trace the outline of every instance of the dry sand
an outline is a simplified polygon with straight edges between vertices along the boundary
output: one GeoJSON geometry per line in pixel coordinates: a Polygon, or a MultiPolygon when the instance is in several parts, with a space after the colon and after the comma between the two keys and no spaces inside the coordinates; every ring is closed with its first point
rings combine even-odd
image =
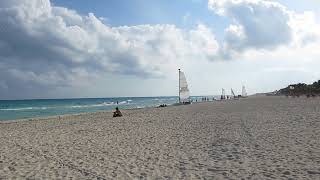
{"type": "Polygon", "coordinates": [[[103,112],[69,116],[65,116],[60,120],[56,118],[8,123],[0,123],[0,179],[9,179],[13,178],[24,179],[120,179],[262,179],[320,179],[320,98],[311,99],[303,98],[268,97],[252,97],[250,98],[231,101],[202,103],[185,106],[131,110],[123,111],[124,117],[118,118],[111,118],[112,114],[108,112],[103,112]]]}

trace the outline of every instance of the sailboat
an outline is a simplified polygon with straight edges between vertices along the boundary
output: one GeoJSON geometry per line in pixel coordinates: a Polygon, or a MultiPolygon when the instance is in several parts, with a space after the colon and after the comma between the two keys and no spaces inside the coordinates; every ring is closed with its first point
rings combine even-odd
{"type": "Polygon", "coordinates": [[[182,72],[179,68],[179,103],[188,104],[190,104],[190,94],[187,81],[186,82],[186,78],[184,72],[182,72]]]}
{"type": "Polygon", "coordinates": [[[225,93],[225,89],[222,88],[221,100],[225,100],[226,98],[225,93]]]}
{"type": "Polygon", "coordinates": [[[231,89],[231,94],[235,100],[236,96],[232,88],[231,89]]]}
{"type": "Polygon", "coordinates": [[[242,95],[240,96],[244,97],[247,97],[247,94],[245,86],[242,86],[242,95]]]}

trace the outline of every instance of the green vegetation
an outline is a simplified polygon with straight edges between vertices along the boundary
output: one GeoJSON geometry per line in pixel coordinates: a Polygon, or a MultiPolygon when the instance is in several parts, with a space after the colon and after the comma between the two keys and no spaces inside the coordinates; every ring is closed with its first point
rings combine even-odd
{"type": "Polygon", "coordinates": [[[287,87],[279,90],[277,94],[280,95],[298,96],[301,95],[320,95],[320,80],[318,81],[308,85],[304,83],[294,84],[290,85],[287,87]]]}

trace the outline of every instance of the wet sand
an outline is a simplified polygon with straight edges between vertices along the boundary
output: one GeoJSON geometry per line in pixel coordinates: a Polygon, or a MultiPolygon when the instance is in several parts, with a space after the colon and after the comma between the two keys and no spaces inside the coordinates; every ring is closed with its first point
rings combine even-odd
{"type": "Polygon", "coordinates": [[[112,118],[112,112],[102,112],[52,118],[27,121],[0,123],[0,179],[9,179],[13,178],[24,179],[130,179],[272,179],[320,179],[320,98],[251,97],[246,99],[218,102],[211,102],[182,106],[129,110],[123,111],[124,117],[118,118],[112,118]]]}

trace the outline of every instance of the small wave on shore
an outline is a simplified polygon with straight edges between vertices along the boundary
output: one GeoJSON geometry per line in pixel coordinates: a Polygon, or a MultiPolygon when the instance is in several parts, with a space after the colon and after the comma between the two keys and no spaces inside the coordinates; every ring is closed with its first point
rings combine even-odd
{"type": "Polygon", "coordinates": [[[113,102],[105,102],[103,103],[97,104],[83,105],[75,105],[67,106],[65,107],[72,108],[92,108],[96,107],[111,106],[116,104],[113,102]]]}
{"type": "Polygon", "coordinates": [[[44,110],[49,108],[47,107],[26,107],[24,108],[14,108],[0,109],[0,111],[19,111],[34,110],[44,110]]]}
{"type": "Polygon", "coordinates": [[[94,104],[90,104],[76,105],[63,105],[57,106],[39,107],[30,107],[12,108],[1,108],[0,111],[23,111],[40,110],[54,109],[65,108],[91,108],[100,107],[109,106],[122,105],[131,104],[129,103],[133,101],[131,100],[125,100],[127,101],[123,101],[116,103],[118,102],[106,102],[94,104]]]}
{"type": "Polygon", "coordinates": [[[67,106],[70,108],[91,108],[98,107],[111,106],[122,105],[126,105],[130,104],[130,102],[134,101],[132,100],[128,100],[124,101],[116,102],[111,101],[113,102],[106,102],[94,104],[77,105],[67,106]]]}

